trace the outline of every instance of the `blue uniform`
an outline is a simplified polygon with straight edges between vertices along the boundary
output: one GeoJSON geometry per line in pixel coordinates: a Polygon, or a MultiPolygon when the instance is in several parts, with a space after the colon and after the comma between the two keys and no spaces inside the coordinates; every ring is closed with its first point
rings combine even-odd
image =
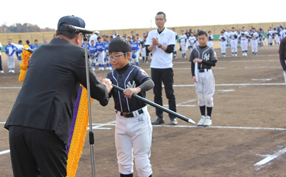
{"type": "Polygon", "coordinates": [[[96,45],[95,45],[98,57],[99,69],[99,70],[103,70],[104,66],[104,54],[103,52],[105,51],[104,44],[103,42],[97,42],[96,45]]]}
{"type": "MultiPolygon", "coordinates": [[[[90,45],[87,41],[87,50],[89,50],[90,45]]],[[[83,48],[84,48],[84,43],[80,46],[83,48]]]]}
{"type": "Polygon", "coordinates": [[[19,65],[20,64],[22,59],[21,56],[22,51],[23,53],[23,48],[18,48],[16,51],[17,57],[19,61],[19,65]]]}
{"type": "Polygon", "coordinates": [[[17,49],[13,44],[10,44],[6,45],[5,49],[5,53],[8,54],[13,55],[17,49]]]}
{"type": "Polygon", "coordinates": [[[38,44],[36,45],[34,45],[32,49],[35,50],[41,46],[38,44]]]}
{"type": "Polygon", "coordinates": [[[139,47],[139,43],[136,41],[130,41],[131,49],[132,53],[132,57],[135,61],[137,66],[139,65],[138,55],[139,47]],[[133,52],[134,51],[136,52],[133,52]]]}
{"type": "MultiPolygon", "coordinates": [[[[149,158],[150,157],[152,137],[152,127],[149,114],[145,103],[133,97],[129,98],[125,98],[123,93],[114,89],[112,89],[110,93],[113,96],[115,105],[116,115],[115,137],[118,165],[120,174],[133,174],[133,160],[135,160],[136,169],[137,169],[138,176],[142,176],[146,177],[152,175],[152,169],[149,158]]],[[[125,89],[130,88],[135,88],[142,84],[145,80],[149,78],[145,71],[138,67],[133,65],[128,64],[119,70],[115,69],[107,74],[107,78],[109,78],[113,84],[125,89]]],[[[137,94],[145,98],[146,92],[141,92],[137,94]]]]}
{"type": "Polygon", "coordinates": [[[105,54],[105,58],[107,69],[107,70],[111,70],[111,65],[109,61],[109,53],[107,56],[108,49],[110,42],[109,40],[108,42],[104,42],[105,54]]]}

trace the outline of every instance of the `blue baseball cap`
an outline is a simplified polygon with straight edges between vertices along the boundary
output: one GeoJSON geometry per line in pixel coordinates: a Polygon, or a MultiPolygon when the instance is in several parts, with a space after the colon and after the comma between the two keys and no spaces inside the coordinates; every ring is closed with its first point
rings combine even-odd
{"type": "Polygon", "coordinates": [[[58,30],[65,30],[65,27],[64,26],[60,28],[60,25],[63,23],[68,23],[66,24],[76,26],[78,27],[85,28],[85,22],[82,18],[74,16],[75,15],[70,15],[72,16],[65,16],[60,18],[58,22],[58,30]]]}

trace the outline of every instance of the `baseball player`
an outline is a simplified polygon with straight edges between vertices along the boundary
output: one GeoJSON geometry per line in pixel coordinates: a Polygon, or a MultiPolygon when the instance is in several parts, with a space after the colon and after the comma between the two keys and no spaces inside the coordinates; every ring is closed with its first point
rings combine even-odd
{"type": "Polygon", "coordinates": [[[212,125],[212,121],[211,117],[212,109],[214,105],[213,100],[213,96],[215,92],[215,81],[213,73],[210,67],[215,66],[217,61],[217,57],[215,51],[209,46],[207,46],[208,34],[202,30],[198,32],[198,37],[200,45],[192,51],[190,58],[190,62],[192,62],[191,67],[194,85],[195,85],[196,94],[198,95],[198,104],[200,108],[201,118],[197,125],[200,126],[208,126],[212,125]],[[207,116],[205,116],[205,110],[207,106],[207,116]]]}
{"type": "Polygon", "coordinates": [[[19,44],[15,47],[17,48],[16,51],[16,55],[18,59],[19,63],[19,65],[21,65],[22,57],[21,59],[23,50],[22,40],[19,40],[18,43],[19,44]]]}
{"type": "Polygon", "coordinates": [[[14,70],[15,66],[14,55],[17,49],[12,43],[11,45],[12,41],[11,39],[8,39],[8,45],[6,45],[5,50],[5,52],[7,56],[7,57],[8,73],[12,73],[16,72],[14,70]]]}
{"type": "Polygon", "coordinates": [[[281,27],[280,36],[282,41],[282,38],[286,37],[286,28],[283,29],[283,27],[281,27]]]}
{"type": "Polygon", "coordinates": [[[211,35],[211,31],[208,31],[208,38],[207,45],[211,47],[213,47],[213,40],[214,38],[212,34],[211,35]]]}
{"type": "Polygon", "coordinates": [[[265,41],[263,29],[260,29],[258,33],[259,35],[259,41],[258,41],[260,46],[265,46],[265,41]]]}
{"type": "Polygon", "coordinates": [[[31,42],[28,40],[26,40],[26,44],[28,45],[30,49],[33,49],[33,45],[29,43],[31,42]]]}
{"type": "Polygon", "coordinates": [[[271,27],[270,27],[267,34],[268,38],[268,46],[272,46],[273,40],[273,36],[274,30],[273,32],[271,27]]]}
{"type": "Polygon", "coordinates": [[[258,51],[258,42],[259,34],[257,33],[255,28],[252,28],[252,33],[250,34],[251,38],[251,42],[252,54],[254,56],[256,56],[258,51]]]}
{"type": "Polygon", "coordinates": [[[2,47],[1,41],[0,43],[0,73],[4,73],[4,70],[2,64],[2,60],[1,55],[2,51],[1,53],[2,47]]]}
{"type": "Polygon", "coordinates": [[[194,44],[196,40],[196,37],[195,37],[193,32],[191,32],[187,42],[187,47],[188,45],[190,50],[192,53],[193,47],[194,49],[194,44]]]}
{"type": "Polygon", "coordinates": [[[35,50],[41,46],[38,44],[38,40],[36,39],[35,38],[34,43],[33,50],[35,50]]]}
{"type": "Polygon", "coordinates": [[[138,54],[140,61],[142,58],[142,46],[140,44],[141,43],[143,39],[139,37],[139,34],[136,34],[137,41],[139,44],[139,47],[138,54]]]}
{"type": "Polygon", "coordinates": [[[229,34],[230,38],[229,36],[230,41],[232,56],[237,56],[237,42],[238,34],[234,27],[232,27],[232,30],[229,34]]]}
{"type": "Polygon", "coordinates": [[[109,36],[106,35],[105,37],[104,48],[105,48],[104,55],[105,60],[106,64],[106,66],[105,70],[112,70],[112,67],[110,63],[109,58],[108,47],[110,43],[109,36]]]}
{"type": "Polygon", "coordinates": [[[185,30],[181,30],[181,35],[179,37],[180,45],[182,53],[182,58],[186,58],[186,49],[187,37],[184,31],[185,30]]]}
{"type": "Polygon", "coordinates": [[[221,31],[221,36],[220,34],[219,39],[221,42],[220,41],[221,51],[222,57],[225,57],[226,51],[227,38],[224,33],[224,31],[221,31]]]}
{"type": "Polygon", "coordinates": [[[131,52],[132,56],[131,54],[132,59],[132,63],[135,63],[137,67],[139,64],[139,55],[138,57],[139,44],[136,37],[134,35],[133,40],[134,41],[130,41],[131,48],[131,52]]]}
{"type": "Polygon", "coordinates": [[[247,32],[244,26],[242,29],[242,30],[239,35],[239,38],[241,42],[242,56],[247,56],[248,44],[248,38],[250,37],[248,31],[247,32]]]}
{"type": "Polygon", "coordinates": [[[176,42],[174,48],[173,54],[173,58],[176,58],[177,54],[177,45],[178,35],[176,31],[175,32],[175,28],[172,28],[172,30],[175,34],[175,38],[176,42]]]}
{"type": "Polygon", "coordinates": [[[116,38],[111,41],[109,46],[110,60],[115,69],[107,74],[107,78],[114,84],[126,90],[122,93],[114,89],[109,93],[114,98],[116,117],[115,136],[115,140],[117,155],[119,172],[121,177],[133,177],[133,158],[135,161],[136,169],[139,177],[151,177],[153,173],[149,158],[151,154],[152,128],[150,117],[145,103],[131,96],[136,93],[142,97],[146,97],[146,92],[154,87],[154,83],[150,78],[145,71],[138,67],[128,63],[131,53],[131,47],[127,40],[120,38],[116,38]]]}
{"type": "Polygon", "coordinates": [[[142,63],[146,62],[147,63],[148,63],[148,56],[146,50],[146,44],[145,46],[146,40],[146,36],[143,36],[143,39],[140,44],[141,44],[142,48],[142,59],[143,57],[142,63]],[[146,61],[145,60],[146,57],[146,61]]]}
{"type": "Polygon", "coordinates": [[[93,35],[91,35],[88,43],[91,44],[92,39],[96,45],[98,34],[99,36],[99,31],[95,31],[93,35]]]}
{"type": "MultiPolygon", "coordinates": [[[[91,39],[91,43],[88,49],[89,49],[90,55],[89,62],[90,60],[91,65],[93,70],[95,70],[96,64],[96,47],[94,43],[96,43],[92,40],[91,39]]],[[[87,44],[89,44],[88,42],[87,44]]]]}
{"type": "Polygon", "coordinates": [[[285,83],[286,86],[286,37],[284,37],[281,41],[279,48],[279,55],[280,61],[283,71],[283,72],[285,83]]]}
{"type": "Polygon", "coordinates": [[[97,43],[95,45],[97,53],[96,56],[97,54],[99,68],[97,69],[100,70],[104,70],[104,53],[105,47],[104,49],[104,44],[101,40],[101,37],[97,37],[97,43]]]}

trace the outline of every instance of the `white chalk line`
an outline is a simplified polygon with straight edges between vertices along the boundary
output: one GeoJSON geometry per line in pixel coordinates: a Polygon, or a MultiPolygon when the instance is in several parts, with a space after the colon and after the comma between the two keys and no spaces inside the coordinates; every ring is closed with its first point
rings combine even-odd
{"type": "Polygon", "coordinates": [[[270,78],[267,78],[265,79],[252,79],[250,80],[257,81],[270,81],[274,79],[270,78]]]}
{"type": "Polygon", "coordinates": [[[230,89],[226,90],[216,90],[216,91],[224,93],[227,92],[234,92],[236,90],[234,89],[230,89]]]}
{"type": "Polygon", "coordinates": [[[10,153],[10,149],[2,151],[0,151],[0,155],[2,155],[10,153]]]}
{"type": "Polygon", "coordinates": [[[243,67],[246,69],[261,69],[274,68],[281,68],[281,66],[257,66],[255,67],[243,67]]]}
{"type": "Polygon", "coordinates": [[[260,161],[253,165],[256,166],[261,166],[266,164],[275,159],[281,155],[285,153],[286,153],[286,148],[285,148],[281,150],[280,150],[277,152],[271,155],[259,155],[261,156],[265,156],[265,157],[264,159],[260,161]]]}

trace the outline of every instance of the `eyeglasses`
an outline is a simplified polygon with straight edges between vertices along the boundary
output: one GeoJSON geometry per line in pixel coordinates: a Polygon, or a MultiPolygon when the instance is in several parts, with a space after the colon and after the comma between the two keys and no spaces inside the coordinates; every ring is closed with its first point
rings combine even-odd
{"type": "Polygon", "coordinates": [[[166,19],[161,18],[157,19],[157,18],[154,19],[157,21],[162,21],[166,19]]]}
{"type": "Polygon", "coordinates": [[[120,57],[128,53],[129,52],[125,52],[125,53],[119,55],[113,56],[115,57],[110,57],[110,60],[116,60],[120,58],[118,57],[120,57]]]}

